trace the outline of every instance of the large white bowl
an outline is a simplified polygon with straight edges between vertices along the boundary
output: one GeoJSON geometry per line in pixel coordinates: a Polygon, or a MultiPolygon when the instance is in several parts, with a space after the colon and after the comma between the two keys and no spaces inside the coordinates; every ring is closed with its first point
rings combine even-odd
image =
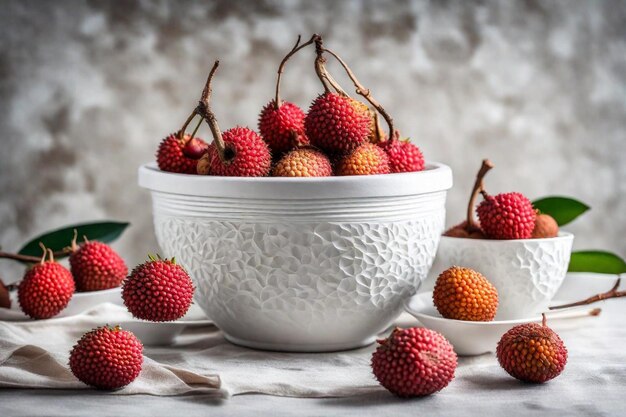
{"type": "Polygon", "coordinates": [[[545,311],[564,279],[568,266],[574,237],[571,233],[560,232],[558,237],[537,239],[509,240],[496,240],[442,237],[434,264],[422,290],[431,291],[437,276],[443,271],[453,265],[471,268],[483,274],[497,289],[499,298],[496,320],[513,320],[531,317],[545,311]]]}
{"type": "Polygon", "coordinates": [[[415,293],[431,266],[444,225],[446,192],[452,185],[452,171],[443,164],[429,163],[423,172],[357,177],[297,178],[249,178],[182,175],[162,172],[152,163],[139,168],[139,184],[152,192],[154,222],[157,239],[165,256],[174,256],[190,273],[197,287],[196,301],[234,343],[261,349],[296,351],[330,351],[359,347],[373,342],[377,333],[387,327],[402,310],[404,302],[415,293]]]}

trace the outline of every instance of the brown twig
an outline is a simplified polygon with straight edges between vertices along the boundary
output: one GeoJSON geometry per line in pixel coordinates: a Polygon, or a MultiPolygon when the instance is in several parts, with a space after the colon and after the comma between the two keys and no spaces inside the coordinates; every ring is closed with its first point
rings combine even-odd
{"type": "Polygon", "coordinates": [[[326,93],[330,92],[330,86],[338,93],[343,96],[348,97],[348,95],[334,78],[330,74],[325,67],[326,59],[323,55],[324,51],[322,36],[318,35],[314,35],[316,48],[316,52],[315,69],[318,77],[322,83],[326,93]]]}
{"type": "Polygon", "coordinates": [[[22,262],[31,263],[37,263],[41,260],[39,259],[41,258],[32,256],[27,255],[23,255],[5,252],[4,251],[0,251],[0,258],[14,260],[22,262]]]}
{"type": "Polygon", "coordinates": [[[276,86],[275,97],[275,108],[277,109],[281,106],[280,91],[280,85],[282,76],[286,62],[296,53],[300,50],[314,43],[318,35],[314,34],[309,41],[305,42],[304,44],[300,45],[301,37],[299,34],[296,43],[289,53],[284,57],[279,66],[276,86]]]}
{"type": "Polygon", "coordinates": [[[484,185],[483,180],[485,176],[494,166],[490,160],[484,159],[480,168],[477,174],[476,178],[470,197],[467,208],[466,219],[466,232],[471,233],[480,230],[480,228],[476,223],[474,216],[474,208],[478,194],[484,190],[484,185]]]}
{"type": "Polygon", "coordinates": [[[615,284],[609,291],[595,295],[586,299],[576,302],[555,306],[550,306],[549,309],[552,310],[560,309],[579,306],[591,304],[600,301],[612,298],[622,297],[626,296],[626,290],[622,291],[618,291],[619,286],[622,278],[618,278],[615,284]]]}
{"type": "Polygon", "coordinates": [[[371,94],[371,91],[363,86],[356,77],[354,73],[341,57],[340,57],[333,51],[326,48],[322,48],[322,52],[327,52],[331,55],[342,65],[348,76],[352,81],[356,88],[356,93],[362,96],[381,114],[388,124],[389,130],[389,140],[393,140],[398,136],[394,127],[394,123],[392,118],[386,110],[382,106],[371,94]]]}

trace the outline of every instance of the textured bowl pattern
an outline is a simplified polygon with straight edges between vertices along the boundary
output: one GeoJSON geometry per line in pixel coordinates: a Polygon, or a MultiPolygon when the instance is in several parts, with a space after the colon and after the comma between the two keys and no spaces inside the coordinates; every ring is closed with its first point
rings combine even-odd
{"type": "Polygon", "coordinates": [[[498,289],[499,303],[496,320],[511,320],[525,318],[544,311],[558,290],[565,276],[569,262],[574,235],[562,232],[559,237],[554,238],[501,241],[442,237],[436,259],[428,279],[424,286],[423,291],[431,289],[439,273],[452,265],[468,267],[479,271],[498,289]]]}
{"type": "MultiPolygon", "coordinates": [[[[429,192],[411,192],[412,188],[367,187],[346,196],[339,190],[334,197],[309,195],[305,192],[284,192],[281,182],[264,194],[257,189],[243,197],[231,188],[215,187],[201,195],[191,195],[152,189],[154,222],[157,239],[165,256],[173,257],[190,272],[197,289],[195,300],[232,342],[262,349],[298,351],[329,351],[359,347],[373,342],[377,334],[388,326],[402,310],[404,302],[416,292],[431,267],[444,226],[446,189],[451,186],[451,175],[444,170],[446,180],[429,192]],[[377,195],[382,189],[393,195],[377,195]]],[[[324,189],[343,183],[341,179],[332,179],[324,189]]]]}

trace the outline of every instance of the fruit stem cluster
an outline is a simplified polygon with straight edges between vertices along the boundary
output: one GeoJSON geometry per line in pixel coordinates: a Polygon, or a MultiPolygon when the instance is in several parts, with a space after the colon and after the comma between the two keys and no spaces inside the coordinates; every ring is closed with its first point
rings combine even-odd
{"type": "Polygon", "coordinates": [[[467,208],[466,219],[466,229],[468,233],[480,230],[480,228],[476,223],[474,216],[474,209],[476,201],[478,194],[484,192],[484,185],[483,180],[485,176],[494,166],[492,162],[488,159],[484,159],[480,168],[477,174],[476,178],[470,197],[467,208]]]}
{"type": "Polygon", "coordinates": [[[330,87],[332,87],[336,92],[345,97],[349,97],[339,84],[331,75],[327,70],[325,66],[326,59],[323,55],[324,50],[322,37],[319,35],[314,35],[316,48],[316,54],[315,67],[316,73],[322,84],[324,87],[326,93],[331,92],[330,87]]]}
{"type": "Polygon", "coordinates": [[[299,34],[296,43],[289,53],[284,57],[279,66],[276,86],[275,99],[274,104],[276,109],[279,109],[282,103],[280,97],[280,84],[285,65],[288,60],[296,53],[302,49],[314,43],[319,35],[314,34],[309,41],[305,42],[304,44],[300,45],[301,37],[299,34]]]}

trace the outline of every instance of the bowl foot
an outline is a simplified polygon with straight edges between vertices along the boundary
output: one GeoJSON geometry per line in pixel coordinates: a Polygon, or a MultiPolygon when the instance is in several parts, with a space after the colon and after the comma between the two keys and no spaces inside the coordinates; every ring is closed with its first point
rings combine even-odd
{"type": "Polygon", "coordinates": [[[376,340],[376,336],[372,336],[366,339],[357,341],[340,343],[332,344],[334,343],[308,343],[304,344],[290,343],[279,343],[263,342],[235,337],[224,332],[224,337],[233,344],[253,349],[282,352],[318,353],[325,352],[332,352],[350,350],[359,348],[373,344],[376,340]]]}

